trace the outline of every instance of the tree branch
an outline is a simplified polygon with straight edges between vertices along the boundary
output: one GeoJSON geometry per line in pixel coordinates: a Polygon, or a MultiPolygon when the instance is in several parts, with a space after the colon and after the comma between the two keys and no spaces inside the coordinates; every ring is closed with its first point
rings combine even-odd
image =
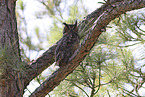
{"type": "MultiPolygon", "coordinates": [[[[76,51],[70,59],[68,65],[60,68],[53,73],[46,81],[42,83],[40,87],[39,87],[32,93],[30,97],[43,97],[51,91],[58,85],[59,85],[61,81],[65,79],[69,74],[73,72],[73,71],[85,57],[90,51],[96,42],[102,32],[110,22],[111,21],[120,15],[128,11],[145,7],[145,0],[122,0],[122,2],[117,2],[112,4],[114,5],[109,5],[104,7],[100,7],[104,10],[100,10],[103,11],[98,13],[100,13],[98,17],[97,13],[96,13],[98,9],[94,12],[89,15],[80,23],[79,28],[80,29],[79,32],[81,32],[81,30],[84,30],[82,33],[85,32],[83,33],[87,32],[88,33],[84,40],[76,51]],[[84,31],[85,28],[88,23],[92,21],[92,20],[96,22],[93,23],[93,26],[88,29],[85,30],[84,31]],[[87,30],[89,31],[86,31],[87,30]]],[[[54,53],[56,45],[50,48],[50,50],[46,51],[43,55],[34,62],[32,63],[31,67],[34,69],[31,73],[29,72],[32,76],[30,79],[31,80],[44,70],[46,68],[50,65],[47,64],[52,64],[54,61],[54,53]]]]}
{"type": "Polygon", "coordinates": [[[43,71],[52,64],[54,63],[54,55],[55,57],[54,51],[55,53],[56,44],[51,47],[45,52],[44,52],[42,56],[41,56],[36,60],[29,64],[31,65],[25,68],[28,68],[26,74],[27,75],[28,75],[26,79],[25,80],[25,85],[24,86],[26,87],[30,81],[40,74],[43,72],[41,71],[43,71]]]}

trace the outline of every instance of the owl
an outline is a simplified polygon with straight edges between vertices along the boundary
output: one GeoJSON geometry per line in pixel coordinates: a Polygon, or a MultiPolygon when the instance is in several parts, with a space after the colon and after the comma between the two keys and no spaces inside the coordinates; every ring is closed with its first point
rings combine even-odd
{"type": "Polygon", "coordinates": [[[60,41],[59,41],[55,51],[55,59],[56,65],[60,67],[65,66],[68,62],[69,58],[73,55],[75,51],[78,47],[79,46],[80,38],[78,34],[77,22],[76,20],[75,24],[70,24],[62,23],[64,24],[63,35],[63,36],[60,41]]]}

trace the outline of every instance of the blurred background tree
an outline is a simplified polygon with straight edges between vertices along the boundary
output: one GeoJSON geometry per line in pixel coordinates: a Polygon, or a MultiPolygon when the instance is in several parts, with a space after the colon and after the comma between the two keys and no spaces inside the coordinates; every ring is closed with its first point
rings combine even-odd
{"type": "MultiPolygon", "coordinates": [[[[108,97],[141,96],[145,96],[145,79],[145,50],[144,46],[145,36],[145,12],[144,14],[145,9],[141,9],[139,10],[131,11],[112,21],[109,25],[106,31],[99,38],[99,39],[90,53],[75,71],[71,74],[57,87],[50,93],[46,96],[63,97],[108,97]]],[[[20,42],[23,60],[30,62],[41,54],[44,50],[52,45],[58,41],[62,36],[63,22],[72,23],[76,20],[81,20],[91,11],[86,6],[85,0],[35,0],[36,4],[40,10],[38,10],[33,14],[33,18],[29,18],[28,14],[25,13],[27,9],[28,0],[18,0],[17,5],[17,17],[20,42]],[[29,20],[38,20],[34,27],[33,25],[33,30],[28,30],[31,25],[29,20]],[[36,25],[45,21],[50,25],[45,25],[45,24],[38,26],[36,25]]],[[[36,78],[32,82],[25,91],[25,96],[27,96],[53,72],[58,68],[53,65],[46,70],[36,78]]],[[[105,1],[99,0],[103,3],[105,1]]],[[[93,5],[89,5],[90,7],[93,5]]]]}

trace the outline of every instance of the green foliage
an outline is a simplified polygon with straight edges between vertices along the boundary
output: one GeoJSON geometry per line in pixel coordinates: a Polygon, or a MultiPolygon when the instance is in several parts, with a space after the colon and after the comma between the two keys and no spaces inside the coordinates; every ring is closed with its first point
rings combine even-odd
{"type": "Polygon", "coordinates": [[[9,60],[9,56],[7,55],[6,48],[2,48],[1,46],[0,51],[0,68],[1,66],[0,71],[0,78],[1,76],[5,71],[6,66],[7,67],[6,65],[8,65],[5,63],[11,61],[9,60]]]}
{"type": "Polygon", "coordinates": [[[22,10],[26,9],[25,8],[24,4],[22,0],[19,0],[17,4],[18,4],[20,9],[22,10]]]}
{"type": "Polygon", "coordinates": [[[58,41],[58,38],[59,40],[62,36],[62,27],[60,27],[55,23],[57,22],[54,22],[52,27],[51,27],[49,32],[50,32],[47,39],[48,39],[50,45],[52,45],[58,41]]]}
{"type": "Polygon", "coordinates": [[[122,15],[121,19],[120,20],[118,24],[118,20],[117,20],[112,23],[116,24],[114,25],[117,26],[117,30],[116,28],[117,31],[124,40],[125,41],[139,41],[144,43],[144,37],[145,33],[144,35],[144,30],[142,29],[144,25],[144,19],[143,19],[145,16],[145,14],[141,13],[137,12],[139,13],[136,12],[137,15],[138,13],[137,17],[135,14],[132,14],[134,13],[122,15]]]}
{"type": "Polygon", "coordinates": [[[23,73],[27,70],[25,68],[26,64],[23,62],[21,62],[19,58],[18,57],[18,56],[13,55],[15,54],[14,51],[13,46],[7,45],[3,46],[1,46],[0,51],[0,79],[2,75],[5,75],[1,78],[5,79],[6,78],[7,79],[14,76],[15,75],[20,74],[18,73],[23,73]],[[20,65],[15,65],[18,64],[20,65]],[[8,71],[10,72],[7,72],[8,71]],[[8,74],[9,73],[11,74],[8,74]]]}

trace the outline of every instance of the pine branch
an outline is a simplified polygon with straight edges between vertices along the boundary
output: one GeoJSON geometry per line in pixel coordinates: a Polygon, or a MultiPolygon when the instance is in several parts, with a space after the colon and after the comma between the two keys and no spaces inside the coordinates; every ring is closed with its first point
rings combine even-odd
{"type": "Polygon", "coordinates": [[[78,88],[83,92],[84,92],[87,97],[89,97],[89,96],[86,91],[79,86],[75,83],[71,83],[78,88]]]}
{"type": "MultiPolygon", "coordinates": [[[[42,83],[40,87],[39,87],[32,93],[30,97],[43,97],[49,93],[51,91],[58,85],[59,85],[61,81],[65,79],[70,73],[72,73],[79,64],[85,57],[88,54],[95,44],[100,35],[105,29],[106,27],[111,21],[119,16],[124,13],[128,11],[145,7],[145,0],[122,0],[121,2],[117,2],[113,4],[113,8],[112,5],[107,5],[104,7],[100,7],[103,9],[98,12],[100,13],[96,13],[99,9],[89,15],[79,24],[80,33],[82,28],[83,30],[86,24],[90,22],[94,19],[95,21],[91,27],[90,27],[84,40],[74,54],[69,60],[69,61],[68,65],[60,68],[53,73],[46,81],[42,83]]],[[[55,46],[53,46],[49,52],[49,50],[45,53],[33,63],[31,67],[34,68],[35,68],[31,73],[32,77],[30,78],[31,80],[44,70],[48,65],[46,64],[51,63],[55,62],[54,61],[54,52],[55,46]],[[43,68],[41,67],[42,65],[43,67],[43,68]],[[38,67],[40,68],[37,68],[38,67]]],[[[86,32],[85,30],[84,34],[86,32]]]]}

